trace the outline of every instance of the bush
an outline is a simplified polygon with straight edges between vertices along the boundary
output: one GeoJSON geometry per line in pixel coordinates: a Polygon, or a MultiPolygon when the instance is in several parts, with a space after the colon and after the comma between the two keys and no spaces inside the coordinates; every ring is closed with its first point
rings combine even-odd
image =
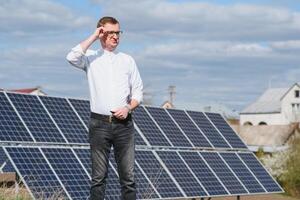
{"type": "Polygon", "coordinates": [[[260,159],[263,158],[264,154],[265,154],[263,148],[261,147],[259,147],[256,153],[255,152],[256,156],[260,159]]]}
{"type": "Polygon", "coordinates": [[[289,155],[286,162],[286,169],[285,171],[279,179],[280,182],[286,192],[290,195],[296,197],[300,197],[300,138],[298,138],[291,144],[291,148],[289,152],[289,155]]]}

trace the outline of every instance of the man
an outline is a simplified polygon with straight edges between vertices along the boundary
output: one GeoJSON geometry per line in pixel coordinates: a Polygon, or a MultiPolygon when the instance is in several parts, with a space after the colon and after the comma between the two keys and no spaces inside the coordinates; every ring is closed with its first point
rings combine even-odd
{"type": "Polygon", "coordinates": [[[142,100],[142,93],[143,85],[137,67],[133,58],[126,54],[116,51],[116,49],[119,43],[121,34],[119,22],[114,17],[104,17],[99,20],[96,31],[85,40],[71,50],[66,59],[74,66],[82,69],[86,72],[89,84],[90,96],[91,117],[89,127],[89,140],[91,149],[92,169],[92,178],[90,200],[103,200],[105,195],[105,190],[110,150],[112,145],[114,148],[114,153],[119,175],[123,200],[132,200],[136,199],[136,192],[134,176],[134,129],[131,117],[131,113],[139,104],[142,100]],[[89,47],[99,39],[102,49],[96,51],[88,50],[89,47]]]}

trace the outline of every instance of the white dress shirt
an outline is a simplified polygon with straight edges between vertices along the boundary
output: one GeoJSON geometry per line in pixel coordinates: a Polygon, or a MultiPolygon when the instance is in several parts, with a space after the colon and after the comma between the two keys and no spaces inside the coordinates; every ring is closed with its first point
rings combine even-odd
{"type": "Polygon", "coordinates": [[[131,99],[134,99],[140,103],[142,101],[143,93],[143,84],[138,69],[134,60],[131,56],[120,52],[112,52],[104,50],[96,50],[98,51],[89,50],[84,54],[80,44],[75,46],[67,56],[67,60],[74,66],[84,70],[86,72],[88,80],[90,93],[90,103],[91,111],[100,114],[110,115],[111,111],[123,107],[129,103],[131,99]]]}

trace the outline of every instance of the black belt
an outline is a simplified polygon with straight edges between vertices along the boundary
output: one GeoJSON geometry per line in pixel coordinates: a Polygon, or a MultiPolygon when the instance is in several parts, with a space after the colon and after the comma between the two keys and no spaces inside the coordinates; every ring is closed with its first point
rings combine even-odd
{"type": "Polygon", "coordinates": [[[91,116],[91,118],[100,120],[110,123],[115,122],[119,122],[123,123],[131,120],[132,118],[131,114],[128,114],[128,115],[126,119],[119,119],[111,115],[105,115],[91,112],[90,118],[91,116]]]}

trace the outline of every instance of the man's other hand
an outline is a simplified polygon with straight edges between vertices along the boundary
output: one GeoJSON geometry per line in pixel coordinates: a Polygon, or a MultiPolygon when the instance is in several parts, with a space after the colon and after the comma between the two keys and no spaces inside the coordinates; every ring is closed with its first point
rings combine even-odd
{"type": "Polygon", "coordinates": [[[112,111],[114,111],[113,116],[119,119],[123,120],[127,118],[129,111],[130,110],[126,107],[121,107],[123,108],[119,108],[115,110],[112,111]]]}

